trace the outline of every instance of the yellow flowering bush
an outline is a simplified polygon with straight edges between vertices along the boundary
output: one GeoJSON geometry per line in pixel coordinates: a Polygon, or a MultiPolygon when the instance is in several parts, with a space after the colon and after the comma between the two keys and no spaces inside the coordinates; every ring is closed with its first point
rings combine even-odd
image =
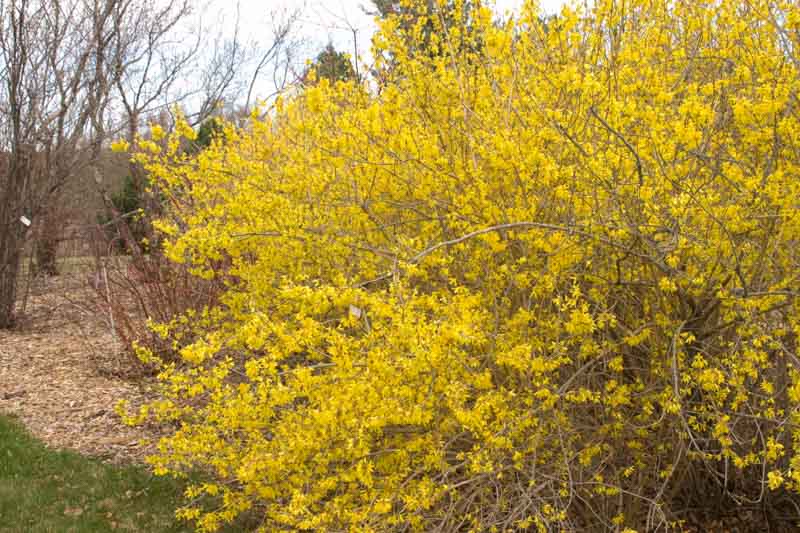
{"type": "MultiPolygon", "coordinates": [[[[283,100],[196,156],[182,155],[176,133],[157,154],[147,148],[138,154],[172,207],[161,223],[167,256],[205,278],[225,277],[227,287],[217,308],[198,310],[180,324],[194,327],[197,340],[180,350],[182,362],[161,365],[161,398],[129,419],[153,418],[173,424],[151,461],[160,473],[202,469],[216,480],[191,487],[182,515],[208,532],[246,512],[258,515],[262,530],[354,531],[665,530],[686,519],[689,508],[711,493],[730,503],[790,501],[800,489],[800,362],[796,354],[800,322],[800,101],[800,10],[794,1],[597,0],[591,10],[565,7],[557,17],[544,19],[532,1],[509,23],[495,23],[488,7],[439,0],[411,26],[389,16],[374,41],[384,80],[379,87],[323,81],[303,93],[283,100]],[[422,39],[437,53],[423,53],[413,44],[422,39]]],[[[168,339],[169,323],[156,330],[168,339]]]]}

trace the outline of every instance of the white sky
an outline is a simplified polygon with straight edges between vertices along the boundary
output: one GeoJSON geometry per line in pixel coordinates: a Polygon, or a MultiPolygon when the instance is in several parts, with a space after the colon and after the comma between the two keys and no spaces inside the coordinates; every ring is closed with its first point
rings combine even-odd
{"type": "MultiPolygon", "coordinates": [[[[361,31],[365,43],[369,43],[369,37],[375,28],[372,18],[364,12],[364,8],[372,10],[374,4],[368,0],[239,0],[243,24],[256,30],[260,24],[268,23],[270,11],[302,9],[304,14],[302,32],[307,37],[322,46],[330,39],[336,44],[343,40],[345,44],[352,44],[352,33],[347,27],[351,26],[361,31]]],[[[522,4],[522,0],[494,0],[495,10],[501,13],[510,10],[516,9],[522,4]]],[[[540,0],[541,9],[551,13],[557,11],[564,0],[540,0]]],[[[218,6],[228,5],[227,9],[233,9],[235,0],[214,0],[218,6]]]]}
{"type": "MultiPolygon", "coordinates": [[[[241,34],[245,39],[268,42],[275,19],[281,15],[301,8],[302,12],[299,26],[295,28],[295,35],[305,42],[299,53],[304,56],[303,60],[313,58],[320,49],[331,41],[337,49],[353,54],[354,49],[353,30],[356,30],[359,54],[364,62],[369,62],[370,39],[375,29],[373,18],[365,13],[364,7],[371,10],[374,6],[370,0],[238,0],[241,34]]],[[[204,11],[205,21],[233,28],[236,18],[236,0],[205,0],[207,4],[204,11]]],[[[522,4],[522,0],[494,0],[495,10],[499,13],[517,9],[522,4]]],[[[545,12],[556,13],[565,0],[540,0],[540,5],[545,12]]],[[[270,84],[263,82],[258,84],[264,88],[258,92],[267,91],[270,84]]]]}

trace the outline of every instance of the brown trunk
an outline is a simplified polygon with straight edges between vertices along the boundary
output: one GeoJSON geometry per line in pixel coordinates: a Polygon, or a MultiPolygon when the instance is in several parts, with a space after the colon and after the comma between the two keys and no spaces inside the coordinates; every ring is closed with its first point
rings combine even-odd
{"type": "Polygon", "coordinates": [[[0,174],[5,179],[1,190],[0,201],[0,329],[6,329],[14,326],[17,290],[17,281],[20,265],[21,254],[27,227],[31,222],[27,219],[21,219],[22,213],[23,198],[28,170],[24,156],[17,147],[16,152],[2,162],[6,167],[6,172],[0,174]]]}
{"type": "Polygon", "coordinates": [[[59,272],[57,266],[57,253],[64,230],[64,222],[68,217],[67,213],[57,208],[58,202],[58,196],[54,196],[42,209],[36,225],[36,230],[33,245],[33,252],[35,260],[35,275],[57,276],[59,272]]]}
{"type": "Polygon", "coordinates": [[[36,270],[37,274],[41,274],[49,276],[56,276],[59,274],[56,261],[57,257],[58,240],[49,235],[44,234],[38,239],[35,244],[36,270]]]}
{"type": "Polygon", "coordinates": [[[0,255],[0,329],[6,329],[14,326],[15,316],[16,293],[22,245],[24,237],[24,226],[9,213],[5,206],[0,206],[0,255]]]}

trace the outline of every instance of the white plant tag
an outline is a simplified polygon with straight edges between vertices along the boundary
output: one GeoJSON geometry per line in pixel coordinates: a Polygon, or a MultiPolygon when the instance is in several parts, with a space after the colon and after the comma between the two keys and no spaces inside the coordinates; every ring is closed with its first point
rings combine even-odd
{"type": "Polygon", "coordinates": [[[21,223],[27,227],[29,227],[31,224],[31,220],[26,217],[27,216],[22,215],[19,220],[20,220],[21,223]]]}

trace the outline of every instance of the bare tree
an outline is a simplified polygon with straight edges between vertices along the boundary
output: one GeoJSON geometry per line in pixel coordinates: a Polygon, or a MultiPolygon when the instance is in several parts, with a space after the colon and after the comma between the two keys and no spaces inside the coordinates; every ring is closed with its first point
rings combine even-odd
{"type": "MultiPolygon", "coordinates": [[[[129,140],[133,141],[142,125],[142,119],[159,112],[180,107],[185,110],[191,123],[197,125],[213,114],[224,104],[229,104],[246,94],[246,102],[251,101],[255,84],[269,66],[277,73],[286,62],[295,43],[291,42],[291,32],[299,17],[299,10],[276,10],[269,13],[270,27],[265,41],[249,42],[241,35],[238,4],[233,22],[206,24],[203,18],[194,16],[191,0],[138,0],[142,8],[131,14],[128,20],[120,21],[121,27],[116,36],[115,56],[116,68],[121,74],[115,81],[116,95],[129,140]]],[[[275,74],[276,85],[280,76],[275,74]]]]}
{"type": "Polygon", "coordinates": [[[248,111],[254,103],[256,85],[271,65],[273,87],[276,93],[282,91],[291,81],[295,81],[297,77],[292,67],[296,59],[295,54],[296,50],[302,46],[303,42],[293,38],[293,31],[300,20],[302,14],[303,6],[292,10],[284,9],[271,12],[269,17],[271,26],[271,42],[255,43],[255,65],[249,78],[248,88],[243,110],[248,111]]]}
{"type": "MultiPolygon", "coordinates": [[[[271,28],[266,41],[248,42],[241,36],[238,3],[235,12],[233,24],[223,24],[218,20],[206,25],[202,17],[194,17],[190,0],[139,0],[141,8],[129,14],[127,19],[119,22],[120,26],[115,35],[115,70],[121,74],[115,80],[114,102],[118,105],[122,131],[131,143],[139,136],[145,121],[154,121],[164,125],[164,115],[179,107],[184,110],[192,126],[199,124],[246,94],[245,108],[249,106],[257,80],[271,66],[277,81],[283,66],[292,60],[291,51],[294,45],[291,39],[292,30],[299,17],[299,10],[276,10],[270,14],[271,28]]],[[[136,261],[141,258],[141,248],[134,239],[123,213],[116,212],[107,191],[100,190],[118,231],[136,261]]],[[[145,179],[141,168],[131,161],[130,174],[137,189],[143,193],[145,179]]],[[[159,211],[157,203],[150,198],[147,206],[151,213],[159,211]]]]}
{"type": "Polygon", "coordinates": [[[97,127],[106,111],[111,80],[117,73],[108,69],[106,58],[111,50],[116,22],[132,5],[132,0],[0,0],[0,146],[3,161],[0,186],[0,327],[5,328],[13,324],[17,280],[21,255],[28,226],[40,216],[51,198],[85,159],[80,156],[86,147],[86,138],[98,137],[97,127]]]}
{"type": "MultiPolygon", "coordinates": [[[[290,30],[297,16],[277,17],[269,45],[246,43],[239,36],[237,19],[232,35],[223,35],[218,23],[216,30],[192,15],[196,0],[0,0],[0,329],[14,324],[15,299],[21,256],[30,227],[51,228],[64,224],[51,216],[61,188],[78,174],[97,171],[97,163],[108,140],[121,134],[132,140],[137,137],[146,118],[179,107],[193,111],[188,114],[193,123],[200,123],[226,102],[230,103],[246,92],[249,99],[256,79],[268,64],[278,64],[289,42],[290,30]]],[[[42,263],[54,260],[55,244],[44,239],[38,250],[42,263]]],[[[119,228],[123,236],[131,237],[123,222],[119,228]]],[[[124,221],[116,212],[113,219],[124,221]]],[[[38,231],[39,236],[51,233],[38,231]]]]}

